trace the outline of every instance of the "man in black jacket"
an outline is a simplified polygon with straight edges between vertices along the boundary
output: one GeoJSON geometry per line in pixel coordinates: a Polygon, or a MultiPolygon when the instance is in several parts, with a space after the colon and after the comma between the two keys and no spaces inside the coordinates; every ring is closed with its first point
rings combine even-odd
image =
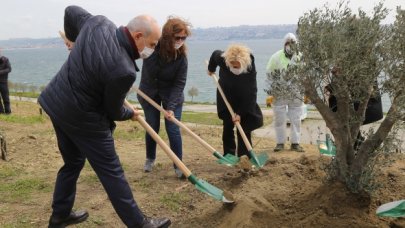
{"type": "Polygon", "coordinates": [[[124,98],[135,80],[136,65],[133,60],[150,55],[161,34],[160,28],[153,18],[145,15],[136,17],[130,21],[127,26],[118,28],[104,16],[94,16],[78,6],[70,6],[65,9],[64,28],[67,39],[75,43],[67,60],[39,97],[39,103],[48,114],[53,124],[56,134],[59,148],[65,165],[59,170],[56,181],[52,206],[53,210],[49,223],[49,227],[62,227],[81,222],[87,219],[88,215],[86,211],[72,212],[75,196],[77,179],[87,159],[104,187],[113,206],[122,221],[129,227],[168,227],[171,222],[168,218],[152,219],[145,217],[134,200],[132,193],[115,150],[112,132],[115,127],[114,120],[122,121],[130,119],[135,120],[139,114],[135,109],[124,106],[124,98]]]}
{"type": "Polygon", "coordinates": [[[7,57],[3,56],[2,57],[1,50],[0,51],[0,96],[1,94],[0,101],[0,114],[10,114],[11,112],[9,96],[8,81],[8,75],[11,71],[11,66],[7,57]]]}

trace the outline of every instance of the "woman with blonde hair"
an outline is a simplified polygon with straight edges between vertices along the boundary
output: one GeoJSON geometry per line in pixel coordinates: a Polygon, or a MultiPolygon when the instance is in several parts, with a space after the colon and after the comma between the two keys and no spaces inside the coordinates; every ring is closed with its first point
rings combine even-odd
{"type": "Polygon", "coordinates": [[[224,155],[229,154],[241,156],[245,155],[249,156],[247,148],[239,132],[237,132],[237,139],[238,146],[236,147],[234,132],[234,122],[239,121],[250,143],[251,143],[251,132],[263,125],[263,115],[257,103],[257,91],[256,70],[253,56],[249,48],[240,44],[231,44],[225,51],[217,50],[213,52],[209,61],[208,70],[209,76],[215,72],[217,67],[219,67],[219,83],[223,90],[225,95],[236,115],[235,118],[231,116],[219,92],[217,90],[217,109],[218,117],[223,120],[223,134],[222,138],[224,155]]]}
{"type": "MultiPolygon", "coordinates": [[[[169,120],[171,118],[181,119],[182,110],[184,99],[184,90],[186,82],[188,65],[185,41],[188,36],[191,35],[190,29],[191,25],[187,22],[177,17],[169,17],[162,29],[162,35],[152,55],[143,61],[141,82],[139,88],[143,92],[166,110],[165,119],[165,125],[170,144],[170,147],[180,160],[182,159],[182,140],[179,127],[169,120]]],[[[160,111],[155,108],[140,96],[138,94],[138,99],[144,111],[146,120],[151,127],[157,132],[159,132],[160,126],[160,111]]],[[[146,159],[144,167],[144,172],[151,172],[155,163],[156,155],[156,143],[150,135],[146,133],[145,142],[146,140],[146,159]]],[[[180,178],[185,177],[178,168],[174,166],[176,175],[180,178]]]]}

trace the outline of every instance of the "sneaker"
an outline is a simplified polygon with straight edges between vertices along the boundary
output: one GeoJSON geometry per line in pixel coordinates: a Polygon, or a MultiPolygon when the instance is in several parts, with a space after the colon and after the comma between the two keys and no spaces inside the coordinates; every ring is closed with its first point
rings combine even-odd
{"type": "Polygon", "coordinates": [[[146,159],[144,166],[144,171],[147,172],[151,172],[153,168],[155,160],[153,159],[146,159]]]}
{"type": "Polygon", "coordinates": [[[274,152],[280,152],[278,151],[284,150],[284,144],[277,144],[275,148],[274,147],[274,152]]]}
{"type": "Polygon", "coordinates": [[[144,228],[166,228],[170,226],[171,224],[171,220],[167,218],[149,218],[145,216],[144,222],[143,222],[141,227],[144,228]]]}
{"type": "Polygon", "coordinates": [[[69,216],[63,218],[56,216],[51,216],[49,222],[48,228],[63,228],[69,225],[76,224],[83,222],[87,219],[89,215],[87,211],[80,211],[74,212],[72,211],[69,216]]]}
{"type": "Polygon", "coordinates": [[[290,150],[298,152],[304,152],[306,151],[302,148],[304,147],[302,147],[298,144],[297,143],[293,143],[292,145],[291,143],[291,146],[290,150]]]}
{"type": "Polygon", "coordinates": [[[184,175],[180,169],[176,168],[175,167],[175,172],[176,176],[180,179],[186,179],[185,175],[184,175]]]}

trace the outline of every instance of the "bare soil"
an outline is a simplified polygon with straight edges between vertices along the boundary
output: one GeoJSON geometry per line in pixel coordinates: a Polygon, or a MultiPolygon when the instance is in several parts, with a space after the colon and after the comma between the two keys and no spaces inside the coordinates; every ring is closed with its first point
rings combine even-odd
{"type": "MultiPolygon", "coordinates": [[[[375,215],[376,208],[381,204],[405,198],[405,167],[404,154],[392,154],[393,163],[383,167],[377,178],[381,186],[369,197],[352,195],[341,184],[328,182],[322,168],[332,158],[320,156],[315,145],[303,145],[306,153],[299,153],[286,150],[275,154],[272,150],[275,144],[272,138],[254,138],[255,152],[268,152],[270,158],[268,163],[260,170],[248,172],[242,167],[229,167],[217,164],[215,158],[192,138],[183,133],[184,163],[197,177],[231,193],[236,201],[233,205],[224,204],[199,191],[190,182],[177,179],[171,162],[162,150],[158,150],[158,158],[156,168],[150,173],[144,173],[142,169],[145,158],[145,145],[140,133],[144,130],[136,122],[126,121],[117,124],[116,148],[137,202],[147,216],[166,216],[171,218],[173,227],[405,227],[405,218],[380,218],[375,215]]],[[[0,161],[0,186],[8,186],[28,180],[38,180],[41,184],[32,191],[17,197],[12,197],[12,191],[22,191],[16,187],[8,192],[0,190],[0,227],[46,227],[51,210],[52,191],[57,171],[63,164],[58,149],[54,132],[50,122],[46,117],[44,122],[32,124],[15,123],[0,121],[0,131],[6,135],[9,161],[0,161]]],[[[90,166],[86,165],[82,172],[77,185],[76,209],[87,209],[90,214],[89,220],[75,227],[125,227],[115,213],[105,192],[90,166]]],[[[221,128],[217,126],[203,126],[190,124],[190,128],[219,151],[221,151],[221,128]]],[[[13,102],[13,115],[24,116],[38,115],[38,105],[25,102],[13,102]]]]}

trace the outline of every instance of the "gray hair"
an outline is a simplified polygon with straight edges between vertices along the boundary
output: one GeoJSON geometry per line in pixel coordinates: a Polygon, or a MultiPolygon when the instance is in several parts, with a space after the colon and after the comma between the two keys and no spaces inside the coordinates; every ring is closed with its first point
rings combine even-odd
{"type": "Polygon", "coordinates": [[[131,20],[128,24],[127,27],[130,32],[142,32],[147,38],[152,32],[152,26],[155,24],[157,24],[157,21],[153,18],[151,16],[145,15],[139,15],[131,20]]]}

